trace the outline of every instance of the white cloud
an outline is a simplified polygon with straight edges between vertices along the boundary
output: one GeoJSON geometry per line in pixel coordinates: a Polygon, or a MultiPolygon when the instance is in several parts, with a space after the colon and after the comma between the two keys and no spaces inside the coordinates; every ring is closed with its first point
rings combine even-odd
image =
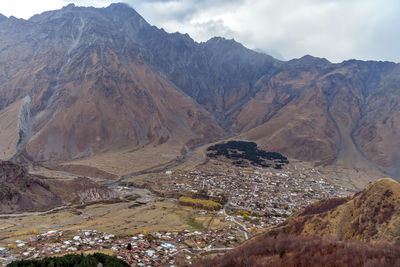
{"type": "Polygon", "coordinates": [[[400,27],[400,21],[398,17],[400,10],[400,1],[396,0],[244,0],[231,1],[189,0],[154,1],[128,0],[142,15],[152,23],[171,32],[179,31],[185,33],[189,33],[195,40],[204,41],[216,35],[233,38],[252,48],[267,51],[278,51],[286,58],[300,57],[306,54],[322,57],[326,57],[330,60],[336,62],[352,58],[363,59],[400,61],[400,55],[397,50],[400,45],[400,37],[396,32],[400,27]]]}
{"type": "Polygon", "coordinates": [[[51,10],[58,9],[63,6],[65,2],[61,0],[42,0],[38,1],[20,0],[13,0],[11,1],[1,1],[0,6],[0,13],[7,16],[14,16],[20,18],[28,18],[35,14],[40,13],[47,10],[51,10]]]}
{"type": "MultiPolygon", "coordinates": [[[[400,44],[400,36],[397,32],[400,27],[400,21],[398,17],[400,10],[400,1],[396,0],[125,0],[152,24],[172,32],[189,33],[196,41],[204,41],[216,35],[236,39],[251,48],[267,51],[278,51],[286,58],[300,57],[305,54],[326,57],[330,60],[336,62],[350,58],[400,61],[400,55],[397,50],[400,44]]],[[[14,0],[0,5],[0,13],[7,15],[15,14],[25,18],[41,11],[58,8],[70,2],[80,5],[90,5],[98,7],[102,7],[118,1],[106,0],[79,0],[75,1],[59,0],[30,1],[14,0]]]]}

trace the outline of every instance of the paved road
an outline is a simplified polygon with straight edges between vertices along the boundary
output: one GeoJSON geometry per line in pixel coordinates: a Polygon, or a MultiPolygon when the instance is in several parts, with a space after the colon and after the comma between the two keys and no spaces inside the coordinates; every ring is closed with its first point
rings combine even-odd
{"type": "Polygon", "coordinates": [[[228,203],[224,206],[223,211],[224,215],[226,219],[226,220],[234,222],[236,224],[242,228],[242,230],[245,240],[248,240],[250,235],[250,233],[246,226],[245,225],[238,222],[234,217],[227,214],[226,211],[226,206],[230,204],[228,203]]]}

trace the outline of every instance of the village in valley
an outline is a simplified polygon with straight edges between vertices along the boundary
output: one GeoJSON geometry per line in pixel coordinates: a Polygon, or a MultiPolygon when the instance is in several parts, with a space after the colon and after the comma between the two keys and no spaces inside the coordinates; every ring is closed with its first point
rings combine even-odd
{"type": "Polygon", "coordinates": [[[53,230],[43,234],[33,235],[26,241],[16,240],[12,249],[0,248],[0,256],[4,260],[3,264],[5,265],[17,259],[34,259],[70,253],[89,253],[100,252],[116,256],[133,266],[172,266],[185,264],[189,264],[201,254],[215,251],[219,252],[223,252],[233,248],[237,245],[240,239],[235,235],[236,230],[228,227],[227,229],[219,230],[193,231],[186,230],[175,232],[160,232],[150,233],[145,231],[132,236],[118,236],[93,230],[65,231],[53,230]]]}
{"type": "MultiPolygon", "coordinates": [[[[244,241],[261,232],[268,227],[280,224],[289,216],[315,201],[327,198],[348,196],[354,193],[354,189],[333,183],[315,168],[307,168],[300,164],[292,163],[272,167],[247,165],[242,162],[238,165],[237,160],[210,157],[206,163],[190,170],[180,169],[168,170],[160,173],[147,176],[143,179],[128,180],[116,185],[114,189],[126,197],[141,188],[142,196],[132,197],[127,212],[133,208],[151,206],[152,213],[157,211],[156,203],[169,203],[183,208],[192,214],[190,228],[170,231],[150,231],[138,228],[135,234],[126,234],[102,231],[94,227],[90,230],[49,229],[38,232],[26,233],[20,237],[9,238],[7,246],[0,247],[0,260],[4,265],[18,259],[34,259],[71,253],[89,253],[100,252],[117,256],[133,266],[180,266],[190,264],[198,258],[209,254],[222,253],[235,247],[244,241]],[[206,223],[200,218],[210,218],[206,223]]],[[[91,216],[90,220],[102,219],[91,216]]]]}
{"type": "Polygon", "coordinates": [[[354,189],[349,188],[331,183],[316,169],[298,168],[294,166],[288,169],[254,168],[255,167],[241,168],[233,167],[227,168],[225,164],[216,161],[195,171],[186,171],[169,174],[162,180],[159,189],[163,192],[173,192],[178,195],[192,195],[196,197],[214,199],[219,202],[222,198],[224,209],[228,214],[232,214],[250,229],[259,229],[278,224],[284,221],[288,216],[297,211],[316,201],[328,198],[349,196],[355,193],[354,189]]]}

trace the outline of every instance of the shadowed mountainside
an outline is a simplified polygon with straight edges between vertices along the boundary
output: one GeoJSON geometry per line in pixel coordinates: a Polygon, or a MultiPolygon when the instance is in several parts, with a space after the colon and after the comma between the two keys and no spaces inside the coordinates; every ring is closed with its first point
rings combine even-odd
{"type": "Polygon", "coordinates": [[[52,208],[63,204],[89,202],[98,200],[109,199],[115,197],[114,193],[105,187],[98,185],[86,178],[80,178],[61,181],[62,180],[42,180],[28,173],[26,168],[10,162],[0,162],[0,213],[8,213],[29,211],[33,211],[52,208]]]}

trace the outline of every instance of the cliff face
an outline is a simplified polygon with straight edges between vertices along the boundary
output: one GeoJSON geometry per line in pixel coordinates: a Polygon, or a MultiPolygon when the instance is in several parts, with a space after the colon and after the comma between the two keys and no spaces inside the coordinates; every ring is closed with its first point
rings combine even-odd
{"type": "Polygon", "coordinates": [[[233,40],[213,38],[203,43],[196,43],[187,35],[176,33],[170,34],[147,23],[136,11],[124,4],[113,4],[103,9],[77,7],[72,4],[60,10],[43,13],[26,20],[0,17],[0,124],[2,128],[0,146],[2,158],[9,158],[16,153],[31,157],[38,161],[67,161],[111,151],[134,150],[166,144],[170,146],[182,148],[237,134],[250,140],[259,142],[269,150],[277,151],[298,159],[316,161],[320,164],[335,164],[380,173],[385,172],[394,177],[400,177],[400,154],[396,148],[400,145],[399,96],[400,67],[395,63],[351,60],[338,64],[333,64],[326,60],[309,56],[285,62],[250,50],[233,40]]]}

